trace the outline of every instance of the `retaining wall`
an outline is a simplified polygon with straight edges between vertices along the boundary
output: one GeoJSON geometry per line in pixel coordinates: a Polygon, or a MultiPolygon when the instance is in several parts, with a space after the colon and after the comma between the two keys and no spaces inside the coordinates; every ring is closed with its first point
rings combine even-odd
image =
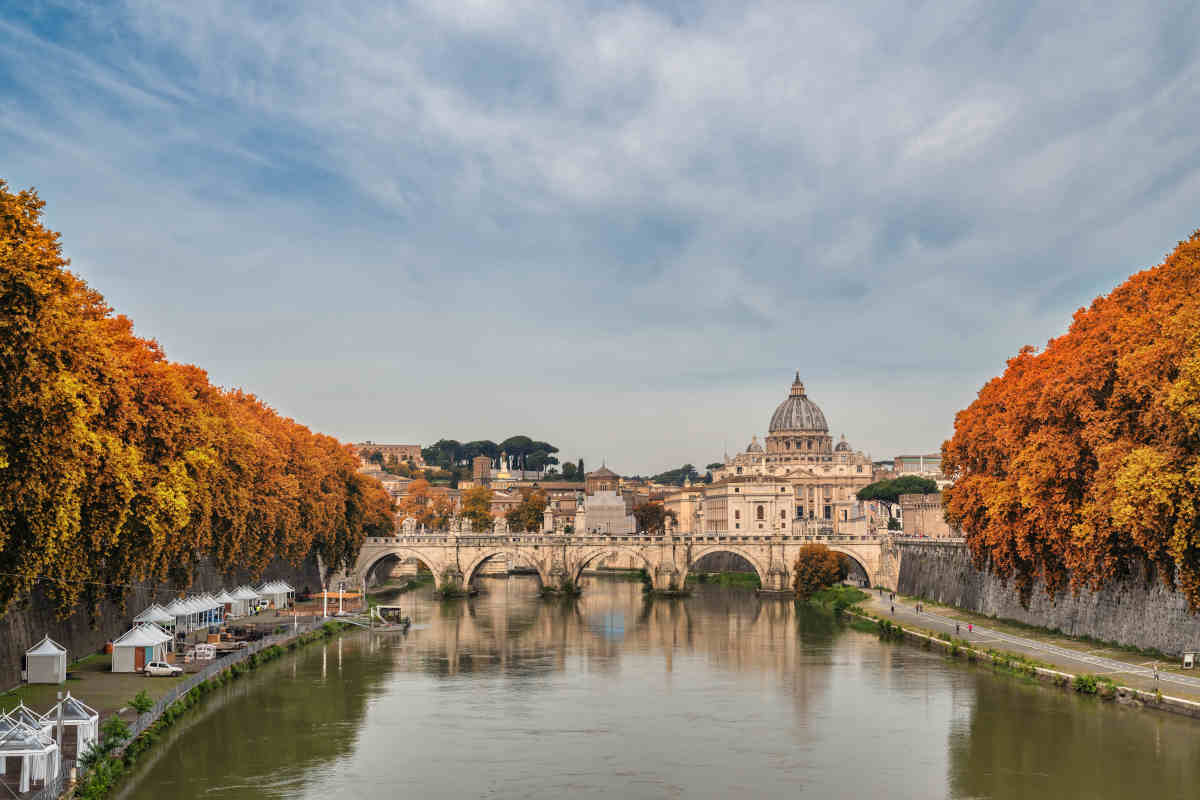
{"type": "MultiPolygon", "coordinates": [[[[152,602],[166,603],[180,592],[166,583],[156,587],[144,586],[128,589],[123,605],[109,601],[102,602],[94,619],[84,610],[78,610],[65,619],[58,619],[56,611],[37,588],[27,603],[14,605],[7,615],[0,617],[0,690],[19,684],[21,657],[27,649],[47,635],[68,649],[68,658],[73,661],[103,648],[106,642],[128,630],[133,617],[152,602]]],[[[265,580],[284,579],[299,591],[307,587],[319,592],[320,581],[316,558],[310,558],[297,567],[282,561],[273,562],[259,578],[243,573],[222,574],[211,567],[200,567],[187,593],[198,593],[234,587],[243,583],[259,584],[265,580]]]]}
{"type": "Polygon", "coordinates": [[[1200,614],[1191,614],[1183,595],[1142,574],[1094,593],[1086,590],[1074,595],[1068,590],[1051,600],[1040,583],[1035,585],[1028,609],[1021,607],[1014,584],[975,569],[969,552],[962,542],[900,542],[901,559],[897,591],[986,615],[1009,619],[1103,641],[1154,649],[1174,655],[1187,650],[1200,651],[1200,614]]]}

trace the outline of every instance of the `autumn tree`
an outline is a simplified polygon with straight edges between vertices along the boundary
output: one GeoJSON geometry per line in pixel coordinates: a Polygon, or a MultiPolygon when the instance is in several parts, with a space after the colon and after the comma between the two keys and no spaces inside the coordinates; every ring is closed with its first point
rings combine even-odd
{"type": "Polygon", "coordinates": [[[833,585],[844,578],[845,573],[840,556],[821,543],[802,545],[793,564],[794,588],[798,596],[804,599],[811,597],[815,592],[833,585]]]}
{"type": "Polygon", "coordinates": [[[331,569],[352,565],[364,537],[391,530],[392,501],[379,483],[358,473],[354,450],[278,415],[251,394],[214,387],[200,368],[169,362],[157,343],[134,336],[131,321],[112,312],[101,296],[68,270],[57,235],[42,225],[42,202],[33,191],[12,192],[0,180],[0,613],[36,586],[64,617],[81,603],[93,608],[102,598],[121,600],[130,583],[169,583],[184,588],[200,565],[257,574],[278,557],[296,563],[316,552],[331,569]]]}
{"type": "Polygon", "coordinates": [[[543,523],[543,515],[548,503],[547,496],[542,490],[521,489],[522,500],[514,509],[506,514],[506,520],[510,529],[515,532],[535,532],[541,530],[543,523]]]}
{"type": "Polygon", "coordinates": [[[492,490],[485,486],[477,486],[466,490],[462,496],[462,516],[470,520],[474,531],[487,530],[492,524],[491,508],[492,496],[492,490]]]}
{"type": "Polygon", "coordinates": [[[1076,314],[1067,333],[1050,341],[1041,353],[1028,346],[1010,360],[1003,374],[984,385],[975,401],[956,416],[954,436],[943,445],[943,467],[956,483],[944,492],[947,521],[963,531],[978,566],[1012,579],[1026,602],[1039,579],[1051,595],[1069,586],[1097,588],[1147,569],[1168,585],[1182,590],[1194,610],[1200,609],[1200,235],[1199,231],[1183,242],[1159,265],[1141,272],[1076,314]]]}

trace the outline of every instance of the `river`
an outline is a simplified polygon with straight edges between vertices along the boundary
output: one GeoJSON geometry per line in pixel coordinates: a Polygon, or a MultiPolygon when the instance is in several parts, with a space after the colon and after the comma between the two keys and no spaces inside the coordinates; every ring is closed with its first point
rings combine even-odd
{"type": "Polygon", "coordinates": [[[478,597],[440,602],[426,589],[400,597],[417,624],[408,634],[352,634],[300,650],[218,690],[145,755],[119,796],[132,799],[319,798],[807,797],[816,798],[1194,798],[1200,795],[1200,722],[1121,707],[952,661],[923,649],[843,628],[825,614],[735,588],[702,585],[687,599],[646,600],[638,582],[588,577],[577,600],[542,600],[535,578],[482,578],[478,597]]]}

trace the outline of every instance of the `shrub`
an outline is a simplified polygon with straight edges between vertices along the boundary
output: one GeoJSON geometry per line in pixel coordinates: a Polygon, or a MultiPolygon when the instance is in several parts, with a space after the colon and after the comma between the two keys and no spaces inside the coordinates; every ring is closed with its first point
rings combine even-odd
{"type": "Polygon", "coordinates": [[[838,555],[822,544],[808,544],[801,547],[793,567],[794,575],[794,588],[798,596],[803,599],[808,599],[816,592],[832,585],[842,578],[842,563],[838,555]]]}
{"type": "Polygon", "coordinates": [[[140,714],[146,713],[152,710],[154,702],[149,696],[147,691],[143,689],[136,694],[130,701],[130,706],[140,714]]]}

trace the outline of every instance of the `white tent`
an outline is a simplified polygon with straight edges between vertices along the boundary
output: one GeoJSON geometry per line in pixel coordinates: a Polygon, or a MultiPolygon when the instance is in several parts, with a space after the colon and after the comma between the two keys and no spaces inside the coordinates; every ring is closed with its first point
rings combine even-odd
{"type": "Polygon", "coordinates": [[[237,589],[234,593],[235,598],[241,603],[241,607],[239,611],[239,615],[244,615],[248,614],[253,610],[260,599],[260,595],[248,586],[244,585],[237,589]]]}
{"type": "Polygon", "coordinates": [[[234,607],[236,600],[230,593],[223,589],[215,595],[215,600],[221,604],[222,612],[222,617],[235,616],[234,607]]]}
{"type": "Polygon", "coordinates": [[[16,707],[12,709],[4,715],[7,719],[20,723],[32,728],[44,731],[50,730],[53,726],[53,722],[47,722],[43,716],[38,714],[27,706],[21,700],[16,707]]]}
{"type": "Polygon", "coordinates": [[[175,617],[158,604],[156,603],[151,605],[134,617],[133,622],[136,624],[142,624],[151,623],[163,626],[173,627],[175,623],[175,617]]]}
{"type": "Polygon", "coordinates": [[[185,633],[189,631],[188,620],[189,611],[188,606],[182,599],[174,599],[164,609],[166,613],[171,615],[175,619],[174,630],[181,633],[185,633]]]}
{"type": "Polygon", "coordinates": [[[63,738],[58,741],[61,749],[66,736],[66,728],[73,728],[76,733],[75,757],[78,758],[88,751],[98,738],[99,715],[96,711],[78,699],[73,697],[68,690],[67,696],[48,711],[44,717],[52,731],[57,725],[60,706],[62,714],[61,720],[64,729],[63,738]]]}
{"type": "Polygon", "coordinates": [[[28,683],[60,683],[66,680],[67,650],[47,636],[25,653],[26,666],[26,679],[28,683]]]}
{"type": "Polygon", "coordinates": [[[166,659],[167,646],[174,638],[153,623],[133,627],[113,642],[112,672],[139,672],[151,661],[161,661],[166,659]]]}
{"type": "Polygon", "coordinates": [[[210,593],[204,593],[199,598],[205,607],[205,611],[203,617],[206,625],[216,625],[220,623],[224,615],[224,604],[218,600],[215,596],[210,593]]]}
{"type": "Polygon", "coordinates": [[[58,746],[48,733],[9,718],[0,718],[0,774],[6,773],[8,759],[21,758],[21,763],[18,792],[24,793],[29,792],[33,781],[45,782],[49,778],[58,775],[60,762],[60,752],[58,746]]]}
{"type": "Polygon", "coordinates": [[[289,595],[294,594],[294,590],[286,582],[280,581],[271,581],[264,584],[258,588],[258,592],[267,599],[276,608],[284,608],[288,606],[289,595]]]}

